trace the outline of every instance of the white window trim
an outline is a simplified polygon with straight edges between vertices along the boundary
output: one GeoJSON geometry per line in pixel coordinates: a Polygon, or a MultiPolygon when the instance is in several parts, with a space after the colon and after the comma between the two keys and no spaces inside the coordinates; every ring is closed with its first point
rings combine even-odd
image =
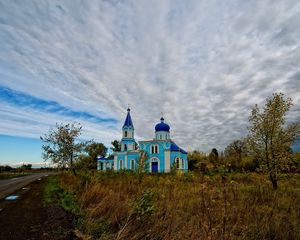
{"type": "Polygon", "coordinates": [[[176,169],[180,169],[184,169],[184,159],[179,157],[175,157],[175,163],[176,169]],[[178,161],[179,165],[178,163],[178,168],[177,167],[177,158],[179,162],[178,161]]]}
{"type": "Polygon", "coordinates": [[[159,154],[159,145],[157,144],[153,144],[150,146],[150,150],[151,154],[159,154]],[[157,152],[156,150],[157,148],[157,152]]]}
{"type": "Polygon", "coordinates": [[[131,159],[130,164],[130,168],[131,170],[135,170],[135,160],[133,159],[131,159]],[[133,169],[132,167],[133,165],[133,169]],[[132,165],[132,163],[133,163],[133,164],[132,165]]]}

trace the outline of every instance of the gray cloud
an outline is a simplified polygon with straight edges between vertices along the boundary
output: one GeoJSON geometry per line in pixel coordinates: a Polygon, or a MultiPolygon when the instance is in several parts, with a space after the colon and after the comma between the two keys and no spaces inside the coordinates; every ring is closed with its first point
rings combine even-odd
{"type": "MultiPolygon", "coordinates": [[[[295,106],[289,117],[290,121],[299,120],[300,98],[299,94],[300,30],[300,5],[298,1],[160,1],[53,1],[0,1],[0,85],[41,98],[54,101],[73,110],[89,112],[95,116],[119,118],[119,124],[112,129],[105,125],[82,122],[87,131],[86,136],[106,140],[119,138],[121,134],[114,129],[120,129],[125,117],[127,104],[130,104],[137,135],[141,139],[153,137],[154,127],[163,111],[165,119],[171,126],[172,136],[181,146],[190,150],[196,148],[207,151],[214,147],[222,149],[231,141],[246,134],[250,109],[255,103],[262,104],[266,97],[277,91],[282,91],[294,99],[295,106]]],[[[10,108],[10,114],[1,109],[2,120],[0,127],[1,134],[15,134],[37,136],[50,125],[61,119],[60,114],[47,114],[34,111],[14,108],[3,103],[5,108],[10,108]],[[22,119],[16,119],[12,114],[21,114],[22,119]],[[35,119],[35,123],[29,121],[35,119]]],[[[77,120],[68,118],[63,121],[77,120]]]]}

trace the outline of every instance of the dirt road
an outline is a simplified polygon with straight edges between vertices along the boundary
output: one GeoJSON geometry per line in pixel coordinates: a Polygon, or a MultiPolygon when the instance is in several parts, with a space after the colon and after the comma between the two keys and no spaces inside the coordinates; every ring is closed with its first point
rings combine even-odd
{"type": "Polygon", "coordinates": [[[54,173],[34,173],[36,174],[29,175],[27,176],[14,178],[10,179],[0,180],[0,199],[1,199],[14,192],[18,190],[36,180],[43,177],[54,173]]]}

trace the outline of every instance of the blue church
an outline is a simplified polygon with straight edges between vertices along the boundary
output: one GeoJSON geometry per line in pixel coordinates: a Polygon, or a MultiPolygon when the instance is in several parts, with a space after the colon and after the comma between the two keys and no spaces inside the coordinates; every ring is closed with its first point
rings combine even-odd
{"type": "Polygon", "coordinates": [[[127,110],[127,115],[122,129],[121,150],[113,153],[114,159],[98,158],[98,162],[97,169],[100,170],[113,169],[117,171],[123,169],[135,171],[139,166],[139,159],[143,153],[146,157],[144,166],[148,172],[157,173],[165,173],[170,172],[172,167],[183,172],[188,170],[187,152],[175,144],[170,137],[170,126],[164,122],[164,118],[160,118],[160,123],[156,124],[155,129],[155,135],[154,139],[141,141],[137,144],[134,137],[134,128],[130,113],[129,107],[127,110]]]}

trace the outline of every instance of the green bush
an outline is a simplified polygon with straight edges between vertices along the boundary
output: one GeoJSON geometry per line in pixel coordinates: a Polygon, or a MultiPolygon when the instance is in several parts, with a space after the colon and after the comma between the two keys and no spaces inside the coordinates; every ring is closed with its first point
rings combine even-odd
{"type": "Polygon", "coordinates": [[[147,216],[151,215],[154,211],[153,198],[154,200],[155,193],[153,190],[149,189],[144,192],[141,197],[137,199],[133,205],[133,212],[137,218],[139,220],[146,216],[147,216]]]}

